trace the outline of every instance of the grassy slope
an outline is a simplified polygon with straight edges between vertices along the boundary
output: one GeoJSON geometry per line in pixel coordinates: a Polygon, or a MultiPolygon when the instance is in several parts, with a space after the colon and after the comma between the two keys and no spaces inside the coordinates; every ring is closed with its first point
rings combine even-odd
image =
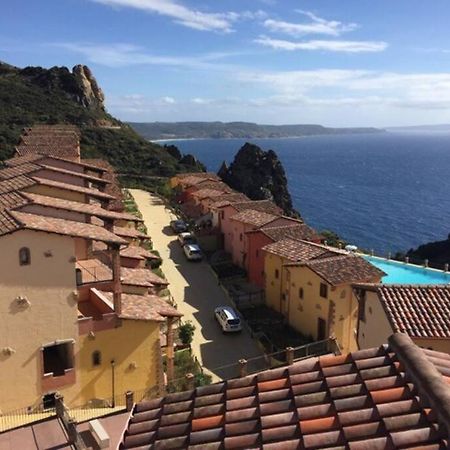
{"type": "Polygon", "coordinates": [[[195,167],[183,165],[173,157],[161,146],[147,142],[132,129],[100,109],[87,109],[71,99],[67,92],[73,86],[73,75],[64,69],[53,69],[27,68],[22,70],[0,63],[0,161],[11,157],[24,127],[39,123],[70,123],[78,125],[81,130],[81,148],[83,157],[101,157],[106,159],[121,172],[149,175],[169,176],[176,172],[190,170],[195,171],[195,167]],[[98,121],[106,121],[122,128],[118,129],[101,128],[97,126],[98,121]]]}

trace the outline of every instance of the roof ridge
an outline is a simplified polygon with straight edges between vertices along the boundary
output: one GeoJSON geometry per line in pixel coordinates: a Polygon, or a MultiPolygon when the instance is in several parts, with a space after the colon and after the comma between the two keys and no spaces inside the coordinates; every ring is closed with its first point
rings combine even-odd
{"type": "Polygon", "coordinates": [[[394,351],[402,364],[405,368],[406,375],[412,379],[413,383],[417,385],[420,394],[426,398],[437,416],[440,423],[446,428],[447,433],[450,437],[450,390],[446,384],[442,376],[433,364],[428,359],[422,349],[415,345],[410,337],[402,333],[396,333],[388,338],[390,346],[394,351]]]}

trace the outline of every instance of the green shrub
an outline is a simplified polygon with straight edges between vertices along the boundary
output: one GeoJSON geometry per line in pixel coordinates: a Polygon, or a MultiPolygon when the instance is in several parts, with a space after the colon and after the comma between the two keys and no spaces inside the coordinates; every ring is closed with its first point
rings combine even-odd
{"type": "Polygon", "coordinates": [[[191,321],[186,321],[183,325],[179,326],[178,330],[178,334],[181,341],[184,345],[191,345],[196,327],[193,325],[191,321]]]}

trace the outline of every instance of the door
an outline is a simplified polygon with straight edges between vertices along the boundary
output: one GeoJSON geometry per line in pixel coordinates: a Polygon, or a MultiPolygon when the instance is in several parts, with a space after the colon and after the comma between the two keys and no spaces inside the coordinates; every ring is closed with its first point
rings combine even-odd
{"type": "Polygon", "coordinates": [[[324,319],[320,318],[318,318],[317,331],[317,340],[319,341],[324,340],[327,338],[326,334],[326,322],[324,319]]]}

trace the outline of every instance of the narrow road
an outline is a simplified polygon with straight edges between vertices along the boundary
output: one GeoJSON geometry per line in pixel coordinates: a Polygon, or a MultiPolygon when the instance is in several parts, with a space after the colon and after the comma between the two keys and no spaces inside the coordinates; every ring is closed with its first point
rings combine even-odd
{"type": "Polygon", "coordinates": [[[162,269],[169,283],[170,291],[176,302],[179,310],[184,314],[183,320],[191,320],[196,327],[194,338],[192,346],[194,354],[202,365],[213,375],[214,381],[238,376],[238,361],[242,358],[248,359],[264,355],[246,330],[236,334],[224,335],[214,318],[214,307],[221,305],[228,305],[229,301],[206,262],[195,263],[187,261],[175,235],[170,228],[169,224],[175,217],[159,198],[143,190],[130,189],[142,215],[155,249],[158,250],[163,260],[162,269]]]}

